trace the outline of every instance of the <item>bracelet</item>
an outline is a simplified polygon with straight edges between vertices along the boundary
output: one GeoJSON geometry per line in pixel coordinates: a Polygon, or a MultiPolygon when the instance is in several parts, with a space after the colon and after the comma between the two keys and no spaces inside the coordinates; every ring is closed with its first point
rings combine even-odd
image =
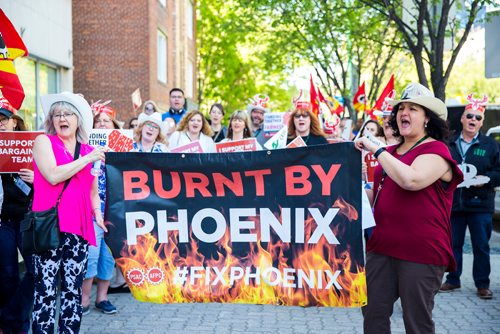
{"type": "Polygon", "coordinates": [[[385,147],[382,147],[378,149],[374,154],[374,158],[377,159],[378,159],[378,157],[382,152],[386,151],[385,147]]]}

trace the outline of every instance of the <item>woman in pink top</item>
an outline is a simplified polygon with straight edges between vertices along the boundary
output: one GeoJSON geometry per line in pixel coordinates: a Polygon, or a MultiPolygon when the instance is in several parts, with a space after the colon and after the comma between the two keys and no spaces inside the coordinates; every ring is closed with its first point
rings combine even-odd
{"type": "Polygon", "coordinates": [[[446,124],[447,112],[445,104],[434,96],[427,88],[417,83],[412,83],[404,90],[400,100],[388,100],[394,106],[391,125],[396,135],[402,138],[401,144],[387,147],[379,147],[365,136],[355,140],[356,147],[372,152],[380,164],[375,171],[373,191],[366,191],[372,202],[376,224],[367,243],[366,271],[368,304],[363,307],[364,333],[390,333],[390,319],[395,301],[401,299],[406,333],[435,333],[432,315],[434,298],[440,287],[444,272],[455,266],[452,250],[450,216],[454,190],[463,178],[444,141],[449,131],[446,124]]]}
{"type": "Polygon", "coordinates": [[[54,206],[63,189],[66,180],[70,180],[62,195],[58,208],[61,242],[59,248],[42,253],[33,255],[35,286],[34,303],[32,317],[32,333],[53,333],[54,329],[57,299],[60,292],[58,329],[60,333],[75,333],[79,331],[82,313],[81,295],[89,245],[95,245],[96,241],[92,217],[94,216],[97,224],[105,231],[98,192],[96,177],[91,174],[92,163],[99,160],[104,160],[104,149],[94,149],[86,144],[93,120],[91,108],[82,96],[66,92],[59,94],[44,95],[41,100],[46,117],[44,124],[46,135],[41,135],[36,138],[33,149],[34,167],[34,188],[33,211],[42,211],[54,206]],[[79,143],[79,158],[74,158],[79,143]]]}

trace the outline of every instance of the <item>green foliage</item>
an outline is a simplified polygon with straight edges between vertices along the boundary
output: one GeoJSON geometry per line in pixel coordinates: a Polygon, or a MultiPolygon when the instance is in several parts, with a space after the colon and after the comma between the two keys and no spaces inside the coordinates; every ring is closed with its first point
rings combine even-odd
{"type": "Polygon", "coordinates": [[[267,23],[259,21],[259,15],[254,9],[241,6],[234,0],[219,2],[203,0],[197,2],[198,6],[198,72],[198,101],[205,113],[213,102],[221,102],[227,110],[226,119],[235,109],[245,109],[249,98],[259,93],[270,95],[271,101],[271,107],[275,110],[283,110],[289,107],[292,92],[288,92],[288,87],[283,86],[284,79],[288,74],[283,63],[269,56],[274,36],[261,33],[262,25],[267,23]]]}

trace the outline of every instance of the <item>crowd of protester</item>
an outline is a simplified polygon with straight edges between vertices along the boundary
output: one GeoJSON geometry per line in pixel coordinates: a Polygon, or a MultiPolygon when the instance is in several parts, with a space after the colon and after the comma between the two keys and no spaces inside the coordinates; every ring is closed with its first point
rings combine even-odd
{"type": "MultiPolygon", "coordinates": [[[[409,332],[434,332],[433,311],[435,293],[452,291],[460,288],[462,249],[466,227],[470,228],[474,253],[473,275],[480,299],[491,299],[493,294],[489,289],[489,240],[492,228],[492,202],[495,186],[500,185],[500,174],[498,144],[479,133],[484,119],[484,106],[472,101],[462,116],[463,132],[448,141],[447,107],[421,84],[409,84],[399,100],[389,100],[378,113],[379,118],[359,123],[356,129],[349,118],[340,119],[330,128],[326,120],[314,113],[309,102],[297,100],[287,116],[287,144],[301,140],[305,146],[351,141],[366,154],[372,154],[378,163],[372,187],[366,187],[377,224],[368,238],[366,270],[369,305],[363,307],[365,333],[389,333],[394,301],[400,299],[403,308],[405,329],[409,332]],[[489,181],[470,188],[459,188],[463,174],[457,163],[463,166],[467,163],[475,165],[479,175],[487,176],[489,181]],[[485,152],[481,157],[476,153],[478,148],[485,152]],[[443,283],[445,272],[449,273],[443,283]]],[[[21,169],[19,173],[1,174],[3,203],[1,207],[0,240],[0,334],[28,332],[31,319],[33,333],[53,333],[56,320],[60,332],[78,332],[82,316],[89,313],[91,308],[90,294],[93,282],[98,286],[94,308],[106,314],[115,314],[120,310],[108,300],[108,293],[130,291],[103,238],[107,231],[102,220],[106,203],[105,148],[87,145],[90,129],[122,129],[116,113],[109,103],[97,102],[91,105],[80,95],[67,93],[42,96],[42,106],[46,116],[44,124],[45,134],[37,137],[33,149],[33,170],[21,169]],[[62,240],[59,248],[40,254],[22,254],[26,271],[20,280],[17,251],[22,243],[19,224],[31,203],[34,211],[46,209],[54,205],[60,193],[60,227],[62,240]],[[97,178],[90,172],[95,161],[102,161],[97,178]]],[[[226,116],[227,111],[221,103],[211,105],[207,116],[197,110],[187,110],[183,89],[175,88],[169,92],[170,108],[163,113],[153,100],[146,101],[139,115],[129,120],[126,127],[133,130],[133,152],[169,153],[197,141],[204,153],[216,153],[216,144],[255,138],[255,150],[261,150],[270,137],[264,130],[264,115],[271,112],[269,97],[259,94],[253,97],[245,110],[237,110],[226,116]]],[[[26,131],[22,119],[5,99],[0,99],[0,131],[26,131]]]]}

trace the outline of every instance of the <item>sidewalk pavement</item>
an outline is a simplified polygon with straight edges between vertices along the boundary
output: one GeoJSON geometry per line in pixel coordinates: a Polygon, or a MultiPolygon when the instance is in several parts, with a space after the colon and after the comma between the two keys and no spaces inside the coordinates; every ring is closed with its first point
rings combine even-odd
{"type": "MultiPolygon", "coordinates": [[[[362,333],[362,316],[359,308],[292,307],[280,306],[236,304],[157,304],[137,302],[129,293],[109,295],[109,300],[120,310],[114,315],[105,315],[92,308],[91,313],[83,318],[81,333],[104,333],[108,334],[129,333],[135,334],[158,333],[205,333],[209,334],[240,333],[350,333],[362,333]]],[[[482,333],[500,333],[500,233],[494,232],[491,242],[492,249],[491,262],[492,271],[490,287],[494,294],[493,300],[482,300],[477,297],[472,278],[472,254],[464,254],[464,272],[462,276],[462,288],[457,291],[437,295],[435,300],[434,319],[436,326],[436,333],[461,333],[465,334],[482,333]]],[[[392,320],[392,333],[405,333],[400,303],[396,303],[392,320]]],[[[95,301],[95,285],[91,299],[95,301]]]]}

